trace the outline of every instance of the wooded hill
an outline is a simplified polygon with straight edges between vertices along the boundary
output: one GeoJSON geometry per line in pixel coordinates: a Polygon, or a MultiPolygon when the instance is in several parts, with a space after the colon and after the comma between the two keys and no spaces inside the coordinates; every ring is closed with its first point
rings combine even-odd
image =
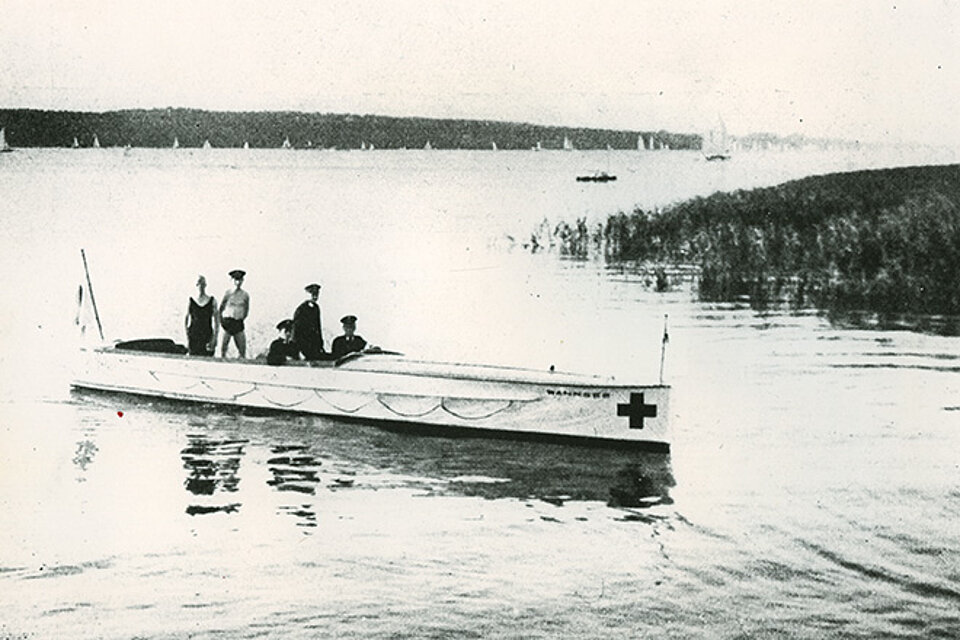
{"type": "Polygon", "coordinates": [[[95,135],[102,146],[170,147],[176,138],[181,147],[200,147],[207,139],[213,147],[241,147],[245,142],[255,148],[279,148],[287,138],[293,147],[351,149],[371,146],[382,149],[423,148],[428,144],[435,149],[518,149],[530,149],[539,145],[545,149],[562,149],[566,137],[576,149],[637,149],[638,136],[642,136],[645,145],[667,146],[671,149],[700,149],[700,135],[671,133],[666,131],[626,131],[603,129],[560,127],[494,121],[388,117],[384,116],[290,112],[223,112],[169,108],[149,110],[127,110],[104,112],[47,111],[24,109],[0,109],[0,126],[5,127],[8,144],[14,147],[70,147],[76,137],[81,148],[92,146],[95,135]]]}

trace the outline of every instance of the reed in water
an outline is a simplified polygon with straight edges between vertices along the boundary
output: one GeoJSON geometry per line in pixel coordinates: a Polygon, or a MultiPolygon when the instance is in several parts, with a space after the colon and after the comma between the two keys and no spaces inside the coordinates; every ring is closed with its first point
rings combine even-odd
{"type": "Polygon", "coordinates": [[[768,188],[716,194],[687,201],[657,212],[640,209],[610,216],[603,225],[589,229],[585,220],[557,225],[551,238],[562,255],[587,258],[595,250],[612,263],[639,261],[663,264],[696,264],[699,268],[699,289],[702,299],[721,301],[747,296],[758,305],[773,300],[835,308],[951,314],[960,313],[960,164],[862,171],[811,177],[768,188]]]}

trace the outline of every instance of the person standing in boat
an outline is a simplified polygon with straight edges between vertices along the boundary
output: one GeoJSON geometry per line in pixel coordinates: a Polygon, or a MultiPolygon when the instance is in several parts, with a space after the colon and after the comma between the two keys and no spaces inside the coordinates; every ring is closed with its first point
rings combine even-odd
{"type": "Polygon", "coordinates": [[[203,275],[199,275],[196,284],[199,293],[195,298],[191,296],[189,300],[185,323],[188,345],[188,354],[193,355],[214,356],[219,330],[219,317],[216,299],[206,293],[206,280],[203,275]]]}
{"type": "Polygon", "coordinates": [[[270,365],[282,365],[286,363],[288,359],[299,360],[299,352],[292,339],[293,322],[289,319],[286,319],[275,325],[281,335],[270,344],[266,362],[270,365]]]}
{"type": "Polygon", "coordinates": [[[299,305],[295,311],[293,318],[293,340],[298,350],[307,361],[322,360],[325,355],[321,324],[321,314],[318,299],[321,286],[315,282],[307,285],[304,289],[309,293],[309,298],[299,305]]]}
{"type": "Polygon", "coordinates": [[[246,357],[246,342],[244,328],[244,321],[249,313],[249,294],[241,288],[245,277],[245,270],[234,270],[229,272],[229,276],[233,279],[235,288],[226,292],[221,302],[219,310],[220,318],[220,325],[223,330],[223,337],[221,345],[221,357],[225,357],[232,337],[236,345],[241,359],[246,357]]]}
{"type": "Polygon", "coordinates": [[[344,334],[335,338],[332,344],[332,353],[334,358],[338,359],[350,353],[363,351],[367,345],[366,341],[360,336],[355,334],[357,320],[356,316],[348,315],[341,318],[341,323],[343,328],[344,334]]]}

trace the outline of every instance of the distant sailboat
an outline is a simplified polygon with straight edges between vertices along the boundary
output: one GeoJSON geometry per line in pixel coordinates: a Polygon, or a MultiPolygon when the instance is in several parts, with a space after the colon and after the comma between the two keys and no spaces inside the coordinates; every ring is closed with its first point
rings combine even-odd
{"type": "Polygon", "coordinates": [[[433,148],[431,142],[428,140],[425,145],[424,148],[426,150],[432,150],[433,148]]]}
{"type": "Polygon", "coordinates": [[[542,145],[541,141],[537,141],[536,145],[534,149],[536,151],[541,151],[542,149],[542,145]]]}
{"type": "Polygon", "coordinates": [[[718,126],[704,135],[701,151],[708,161],[715,161],[726,160],[731,157],[730,142],[727,133],[725,125],[722,118],[718,118],[718,126]]]}
{"type": "Polygon", "coordinates": [[[0,128],[0,152],[12,152],[13,150],[8,144],[6,140],[5,132],[5,128],[0,128]]]}
{"type": "Polygon", "coordinates": [[[172,146],[173,149],[178,149],[180,146],[177,136],[176,138],[175,136],[172,146]]]}
{"type": "Polygon", "coordinates": [[[572,150],[575,148],[569,138],[565,136],[563,142],[563,149],[566,150],[572,150]]]}
{"type": "Polygon", "coordinates": [[[282,144],[282,148],[285,149],[289,149],[293,148],[288,137],[285,137],[285,138],[282,144]]]}
{"type": "Polygon", "coordinates": [[[213,147],[212,146],[208,139],[206,139],[203,144],[202,147],[204,149],[210,149],[213,147]]]}
{"type": "Polygon", "coordinates": [[[76,149],[80,147],[77,137],[74,137],[72,143],[71,148],[76,149]]]}
{"type": "Polygon", "coordinates": [[[244,140],[243,147],[241,147],[245,150],[249,150],[250,147],[248,142],[244,140]]]}
{"type": "Polygon", "coordinates": [[[642,135],[638,135],[637,142],[637,149],[638,151],[642,151],[646,150],[646,148],[644,140],[642,135]]]}
{"type": "Polygon", "coordinates": [[[97,135],[95,134],[93,138],[92,147],[95,148],[100,148],[100,144],[97,135]]]}
{"type": "Polygon", "coordinates": [[[495,142],[491,142],[491,148],[493,151],[497,151],[498,149],[496,142],[494,141],[495,142]]]}
{"type": "Polygon", "coordinates": [[[360,150],[365,151],[367,150],[367,146],[365,141],[361,141],[361,145],[360,150]]]}

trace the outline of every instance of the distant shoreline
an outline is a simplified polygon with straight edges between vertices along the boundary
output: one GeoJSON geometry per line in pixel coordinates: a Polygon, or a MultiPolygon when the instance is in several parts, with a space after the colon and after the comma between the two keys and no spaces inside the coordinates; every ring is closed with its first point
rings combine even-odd
{"type": "MultiPolygon", "coordinates": [[[[701,134],[672,132],[664,130],[620,130],[595,128],[551,126],[505,121],[319,113],[287,111],[235,112],[180,108],[119,110],[102,112],[59,111],[31,109],[0,109],[0,127],[5,128],[7,141],[12,147],[79,148],[101,147],[186,148],[238,148],[351,149],[581,150],[634,150],[641,151],[700,150],[703,142],[701,134]]],[[[804,138],[799,136],[781,137],[770,134],[759,133],[737,138],[738,146],[745,150],[821,147],[856,147],[856,142],[804,138]]]]}
{"type": "Polygon", "coordinates": [[[28,109],[0,109],[0,126],[5,127],[8,143],[14,147],[73,147],[75,138],[78,146],[170,148],[175,144],[180,147],[202,147],[207,143],[214,148],[242,148],[245,144],[252,148],[343,149],[564,149],[638,149],[639,144],[656,149],[700,149],[700,135],[663,131],[626,131],[607,129],[559,127],[500,121],[295,112],[291,111],[244,112],[207,111],[195,109],[143,109],[98,112],[52,111],[28,109]]]}

